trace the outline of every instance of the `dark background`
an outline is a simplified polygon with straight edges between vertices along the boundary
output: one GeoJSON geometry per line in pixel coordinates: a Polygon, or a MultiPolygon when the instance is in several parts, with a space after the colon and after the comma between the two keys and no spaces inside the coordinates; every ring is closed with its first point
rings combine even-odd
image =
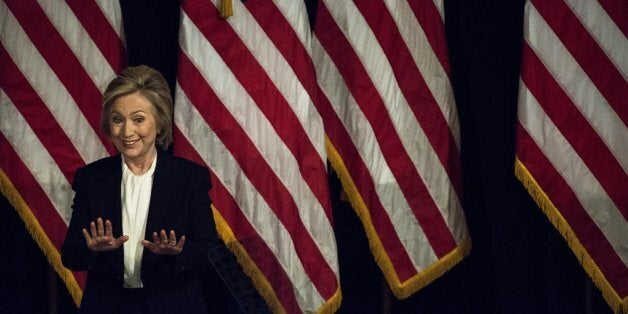
{"type": "MultiPolygon", "coordinates": [[[[334,173],[329,176],[334,204],[334,213],[343,298],[340,313],[612,313],[599,291],[591,282],[567,244],[532,200],[514,176],[514,137],[524,0],[449,0],[445,2],[446,22],[453,82],[461,127],[464,180],[464,207],[473,243],[470,255],[436,281],[404,300],[398,300],[390,293],[371,254],[361,225],[349,204],[339,200],[340,185],[334,173]]],[[[16,212],[0,194],[0,221],[2,262],[0,276],[0,313],[72,313],[76,311],[65,287],[30,236],[16,212]]],[[[126,35],[129,65],[148,64],[160,70],[173,85],[176,75],[179,1],[121,0],[126,35]]],[[[208,267],[205,280],[209,306],[215,313],[237,313],[238,309],[217,275],[208,267]]],[[[307,8],[315,8],[315,2],[310,0],[307,8]]]]}

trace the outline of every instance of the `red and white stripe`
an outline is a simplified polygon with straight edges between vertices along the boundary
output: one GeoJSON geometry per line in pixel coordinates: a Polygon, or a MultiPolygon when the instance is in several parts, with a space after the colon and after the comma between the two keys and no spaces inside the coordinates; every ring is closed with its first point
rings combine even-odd
{"type": "Polygon", "coordinates": [[[122,67],[124,62],[120,5],[104,1],[65,1],[5,0],[0,3],[0,42],[0,148],[1,190],[16,208],[51,263],[65,281],[78,305],[84,278],[82,274],[72,274],[61,265],[58,251],[64,238],[71,214],[72,191],[70,184],[77,168],[114,152],[105,136],[99,132],[100,100],[106,85],[122,67]]]}
{"type": "Polygon", "coordinates": [[[176,89],[175,122],[176,127],[174,152],[208,166],[211,170],[214,188],[210,192],[216,211],[218,229],[222,237],[243,262],[244,267],[274,312],[305,313],[334,310],[340,303],[338,264],[327,183],[325,140],[322,120],[315,107],[316,78],[309,54],[310,32],[304,2],[290,0],[233,2],[234,15],[226,19],[220,18],[219,1],[183,0],[181,14],[179,70],[176,89]]]}
{"type": "Polygon", "coordinates": [[[523,52],[520,85],[516,151],[519,166],[526,170],[523,180],[533,180],[543,196],[544,208],[571,245],[611,306],[628,309],[628,168],[628,53],[628,8],[623,0],[583,1],[533,1],[526,2],[523,52]]]}
{"type": "Polygon", "coordinates": [[[333,1],[319,2],[312,51],[321,90],[319,107],[330,143],[330,159],[365,227],[374,255],[395,295],[404,298],[433,280],[466,255],[471,246],[460,201],[462,186],[459,153],[460,146],[458,120],[448,72],[449,68],[443,25],[443,6],[441,1],[392,1],[375,0],[333,1]]]}

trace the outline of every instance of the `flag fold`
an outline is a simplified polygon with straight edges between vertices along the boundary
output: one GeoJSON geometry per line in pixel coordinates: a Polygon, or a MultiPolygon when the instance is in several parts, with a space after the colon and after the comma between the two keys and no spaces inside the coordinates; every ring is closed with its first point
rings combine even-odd
{"type": "Polygon", "coordinates": [[[71,214],[72,191],[71,184],[76,168],[109,155],[115,150],[106,137],[97,131],[99,127],[102,93],[111,79],[123,68],[126,61],[120,8],[118,2],[69,0],[65,1],[5,0],[0,2],[0,115],[0,189],[25,223],[27,229],[68,288],[75,303],[79,305],[85,281],[85,273],[68,271],[61,263],[59,250],[63,242],[71,214]]]}
{"type": "Polygon", "coordinates": [[[443,5],[441,1],[391,1],[377,0],[333,1],[319,1],[316,17],[312,53],[320,89],[318,107],[325,125],[329,158],[342,183],[350,201],[364,225],[372,252],[392,291],[399,298],[405,298],[441,275],[468,254],[471,244],[461,203],[462,191],[459,125],[449,75],[449,64],[444,34],[443,5]]]}
{"type": "Polygon", "coordinates": [[[219,234],[234,253],[274,313],[332,313],[339,307],[341,297],[339,283],[338,265],[327,179],[325,140],[322,120],[314,105],[316,101],[316,78],[309,54],[311,34],[304,2],[291,0],[232,2],[233,15],[222,19],[219,1],[183,0],[181,13],[179,70],[176,91],[174,153],[208,166],[212,173],[213,188],[211,194],[219,234]]]}
{"type": "Polygon", "coordinates": [[[628,12],[625,1],[604,0],[596,1],[545,1],[533,0],[526,2],[524,21],[524,38],[519,93],[518,122],[516,128],[516,152],[515,173],[553,224],[564,237],[595,284],[600,288],[605,299],[615,311],[628,312],[628,190],[628,107],[625,102],[628,97],[628,42],[626,35],[628,28],[628,12]]]}

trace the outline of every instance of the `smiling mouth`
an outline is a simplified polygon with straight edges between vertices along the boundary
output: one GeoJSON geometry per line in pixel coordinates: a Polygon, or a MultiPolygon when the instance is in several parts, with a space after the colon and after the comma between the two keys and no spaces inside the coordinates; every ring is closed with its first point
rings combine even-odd
{"type": "Polygon", "coordinates": [[[140,141],[140,139],[135,139],[137,140],[121,140],[122,144],[125,146],[132,146],[140,141]]]}

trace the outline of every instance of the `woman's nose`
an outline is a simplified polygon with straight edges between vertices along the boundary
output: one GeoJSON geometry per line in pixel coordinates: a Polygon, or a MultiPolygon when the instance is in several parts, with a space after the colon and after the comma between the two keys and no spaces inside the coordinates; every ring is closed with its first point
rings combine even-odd
{"type": "Polygon", "coordinates": [[[128,137],[132,136],[134,133],[134,128],[132,124],[130,123],[124,123],[122,127],[122,132],[123,136],[128,137]]]}

